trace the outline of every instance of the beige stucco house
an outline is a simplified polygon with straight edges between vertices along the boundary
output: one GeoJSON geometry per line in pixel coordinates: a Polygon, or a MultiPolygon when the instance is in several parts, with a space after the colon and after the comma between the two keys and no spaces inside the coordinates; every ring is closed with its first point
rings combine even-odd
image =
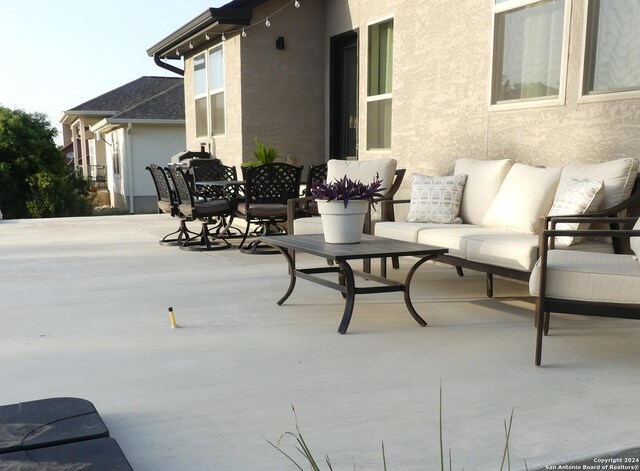
{"type": "Polygon", "coordinates": [[[235,0],[218,9],[209,9],[147,50],[158,65],[184,74],[187,149],[206,148],[229,165],[250,159],[255,137],[274,145],[297,164],[307,165],[333,158],[372,159],[391,156],[411,172],[445,174],[461,156],[482,159],[510,158],[528,164],[552,166],[575,162],[596,162],[640,155],[640,3],[634,0],[444,0],[235,0]]]}
{"type": "Polygon", "coordinates": [[[147,213],[157,211],[157,197],[153,182],[145,167],[152,163],[163,165],[170,161],[172,155],[185,150],[184,88],[182,77],[154,77],[144,76],[63,112],[59,121],[63,124],[64,145],[73,149],[72,154],[76,168],[85,176],[93,180],[99,193],[101,203],[131,213],[147,213]]]}

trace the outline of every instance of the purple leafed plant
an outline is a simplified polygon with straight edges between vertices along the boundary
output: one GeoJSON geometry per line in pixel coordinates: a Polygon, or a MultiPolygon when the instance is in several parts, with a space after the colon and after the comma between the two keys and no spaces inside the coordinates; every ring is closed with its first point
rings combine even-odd
{"type": "Polygon", "coordinates": [[[350,180],[346,175],[340,179],[336,178],[333,182],[316,181],[312,182],[311,193],[316,200],[323,201],[335,201],[342,200],[346,209],[349,200],[367,200],[373,202],[374,198],[378,198],[382,197],[381,191],[386,188],[381,188],[382,182],[379,178],[379,174],[376,174],[374,181],[369,184],[365,184],[358,180],[350,180]]]}

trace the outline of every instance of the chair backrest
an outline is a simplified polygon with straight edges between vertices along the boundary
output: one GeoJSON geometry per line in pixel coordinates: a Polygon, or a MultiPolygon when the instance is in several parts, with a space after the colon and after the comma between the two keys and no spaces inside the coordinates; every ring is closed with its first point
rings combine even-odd
{"type": "Polygon", "coordinates": [[[306,183],[303,196],[311,196],[311,191],[312,183],[316,181],[327,181],[327,162],[322,164],[310,166],[307,174],[306,183]]]}
{"type": "Polygon", "coordinates": [[[247,205],[254,204],[281,204],[286,205],[288,199],[294,198],[298,197],[300,184],[301,180],[302,166],[299,167],[284,163],[275,162],[258,166],[242,167],[243,177],[246,183],[245,188],[246,192],[245,197],[247,205]]]}
{"type": "Polygon", "coordinates": [[[157,194],[159,209],[163,212],[168,212],[175,216],[177,202],[177,198],[168,181],[167,175],[162,167],[154,164],[150,164],[146,168],[151,174],[157,194]]]}
{"type": "Polygon", "coordinates": [[[236,168],[232,166],[224,166],[219,160],[216,162],[210,162],[206,164],[199,164],[190,168],[195,182],[212,181],[228,181],[237,180],[237,175],[236,168]]]}
{"type": "Polygon", "coordinates": [[[360,161],[332,159],[327,162],[327,181],[330,182],[336,179],[340,179],[346,175],[350,180],[359,180],[366,184],[373,182],[377,174],[382,182],[382,196],[386,196],[394,186],[394,177],[396,172],[397,162],[395,159],[381,159],[360,161]]]}
{"type": "Polygon", "coordinates": [[[188,183],[183,171],[179,166],[174,164],[175,165],[169,165],[168,169],[175,189],[179,205],[181,206],[180,210],[184,215],[185,211],[184,206],[189,205],[192,209],[194,204],[192,190],[188,183]]]}

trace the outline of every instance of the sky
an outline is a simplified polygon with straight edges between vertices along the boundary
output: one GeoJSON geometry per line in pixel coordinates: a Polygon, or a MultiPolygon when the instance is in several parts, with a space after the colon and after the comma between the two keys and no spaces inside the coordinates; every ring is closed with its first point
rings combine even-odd
{"type": "MultiPolygon", "coordinates": [[[[152,58],[147,56],[145,51],[209,8],[222,6],[230,0],[111,0],[107,2],[80,0],[0,0],[0,40],[5,52],[4,60],[0,64],[0,105],[14,109],[44,113],[59,132],[56,142],[61,145],[61,126],[58,122],[61,113],[142,76],[177,76],[155,65],[152,58]]],[[[179,61],[170,62],[182,67],[179,61]]]]}

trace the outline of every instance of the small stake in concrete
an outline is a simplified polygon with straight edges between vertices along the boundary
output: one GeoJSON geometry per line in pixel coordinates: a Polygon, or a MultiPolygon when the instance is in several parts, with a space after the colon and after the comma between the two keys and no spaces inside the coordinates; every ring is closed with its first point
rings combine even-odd
{"type": "Polygon", "coordinates": [[[168,308],[171,325],[172,328],[179,328],[179,326],[177,325],[173,310],[172,306],[168,308]]]}

